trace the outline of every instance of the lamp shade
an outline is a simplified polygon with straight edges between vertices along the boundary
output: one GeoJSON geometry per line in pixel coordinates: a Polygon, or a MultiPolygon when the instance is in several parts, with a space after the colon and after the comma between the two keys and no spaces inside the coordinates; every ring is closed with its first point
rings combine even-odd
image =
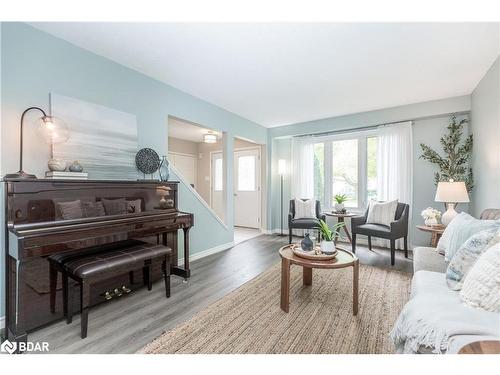
{"type": "Polygon", "coordinates": [[[452,181],[448,182],[439,182],[437,188],[435,198],[435,202],[452,202],[456,203],[469,202],[469,198],[465,183],[463,182],[455,182],[452,181]]]}
{"type": "Polygon", "coordinates": [[[69,137],[69,132],[68,127],[65,122],[61,119],[56,117],[50,116],[44,116],[39,119],[40,126],[39,124],[38,131],[43,138],[47,144],[52,144],[62,143],[67,141],[69,137]]]}
{"type": "Polygon", "coordinates": [[[284,175],[286,172],[286,160],[284,159],[279,159],[278,162],[278,172],[280,175],[284,175]]]}

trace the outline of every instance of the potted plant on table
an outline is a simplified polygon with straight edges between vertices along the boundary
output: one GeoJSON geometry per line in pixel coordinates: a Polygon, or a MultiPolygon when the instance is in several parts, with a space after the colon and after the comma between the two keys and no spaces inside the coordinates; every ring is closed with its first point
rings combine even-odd
{"type": "Polygon", "coordinates": [[[335,248],[335,239],[338,235],[340,229],[344,224],[343,222],[334,224],[331,228],[328,225],[324,220],[320,219],[318,222],[318,229],[321,235],[321,240],[320,247],[322,252],[326,254],[332,254],[336,251],[335,248]]]}
{"type": "Polygon", "coordinates": [[[336,202],[334,207],[336,212],[339,213],[345,213],[345,208],[344,203],[347,201],[348,197],[344,194],[336,194],[334,197],[335,202],[336,202]]]}
{"type": "Polygon", "coordinates": [[[441,212],[438,210],[431,207],[427,208],[421,212],[421,216],[423,217],[425,225],[430,226],[437,225],[439,220],[441,216],[441,212]]]}

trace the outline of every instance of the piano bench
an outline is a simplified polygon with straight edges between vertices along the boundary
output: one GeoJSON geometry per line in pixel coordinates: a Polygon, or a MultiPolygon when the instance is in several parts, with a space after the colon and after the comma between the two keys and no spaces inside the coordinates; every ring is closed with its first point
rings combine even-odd
{"type": "Polygon", "coordinates": [[[78,282],[80,289],[81,313],[81,339],[87,337],[88,317],[88,313],[90,302],[90,289],[92,285],[101,281],[132,271],[142,266],[149,291],[152,289],[152,261],[158,259],[162,259],[162,268],[164,275],[166,298],[170,298],[170,268],[172,250],[168,247],[160,245],[141,242],[115,250],[98,253],[70,260],[63,264],[64,271],[63,276],[67,280],[62,283],[66,285],[65,305],[67,306],[67,322],[71,324],[73,312],[72,304],[67,301],[72,301],[71,294],[71,288],[69,288],[67,278],[69,277],[78,282]]]}

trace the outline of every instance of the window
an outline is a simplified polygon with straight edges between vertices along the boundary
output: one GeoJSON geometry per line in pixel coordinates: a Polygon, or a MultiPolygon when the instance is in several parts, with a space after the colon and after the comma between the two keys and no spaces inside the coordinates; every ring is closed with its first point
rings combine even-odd
{"type": "Polygon", "coordinates": [[[238,191],[256,191],[256,172],[255,167],[256,161],[254,155],[247,155],[238,157],[238,172],[237,170],[238,191]]]}
{"type": "Polygon", "coordinates": [[[358,139],[350,139],[332,142],[332,195],[342,194],[347,196],[347,201],[344,203],[346,207],[359,207],[358,190],[358,139]]]}
{"type": "Polygon", "coordinates": [[[217,191],[222,191],[223,189],[223,159],[221,158],[218,158],[214,159],[214,190],[217,191]]]}
{"type": "Polygon", "coordinates": [[[343,194],[347,196],[346,207],[352,209],[361,209],[367,206],[369,200],[377,198],[377,138],[372,131],[349,135],[347,134],[325,138],[325,140],[314,144],[314,190],[315,198],[320,201],[322,206],[326,209],[332,208],[335,202],[333,197],[338,194],[343,194]]]}

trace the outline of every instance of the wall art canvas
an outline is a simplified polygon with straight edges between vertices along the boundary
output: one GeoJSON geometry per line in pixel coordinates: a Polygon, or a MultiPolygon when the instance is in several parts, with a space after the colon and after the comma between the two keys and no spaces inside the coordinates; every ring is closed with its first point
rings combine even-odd
{"type": "Polygon", "coordinates": [[[69,129],[70,135],[68,142],[54,145],[54,157],[65,161],[69,164],[76,160],[81,164],[89,179],[130,179],[135,180],[139,177],[135,164],[135,155],[138,151],[137,128],[137,120],[135,115],[77,99],[52,93],[50,97],[52,115],[60,118],[65,121],[69,129]]]}

